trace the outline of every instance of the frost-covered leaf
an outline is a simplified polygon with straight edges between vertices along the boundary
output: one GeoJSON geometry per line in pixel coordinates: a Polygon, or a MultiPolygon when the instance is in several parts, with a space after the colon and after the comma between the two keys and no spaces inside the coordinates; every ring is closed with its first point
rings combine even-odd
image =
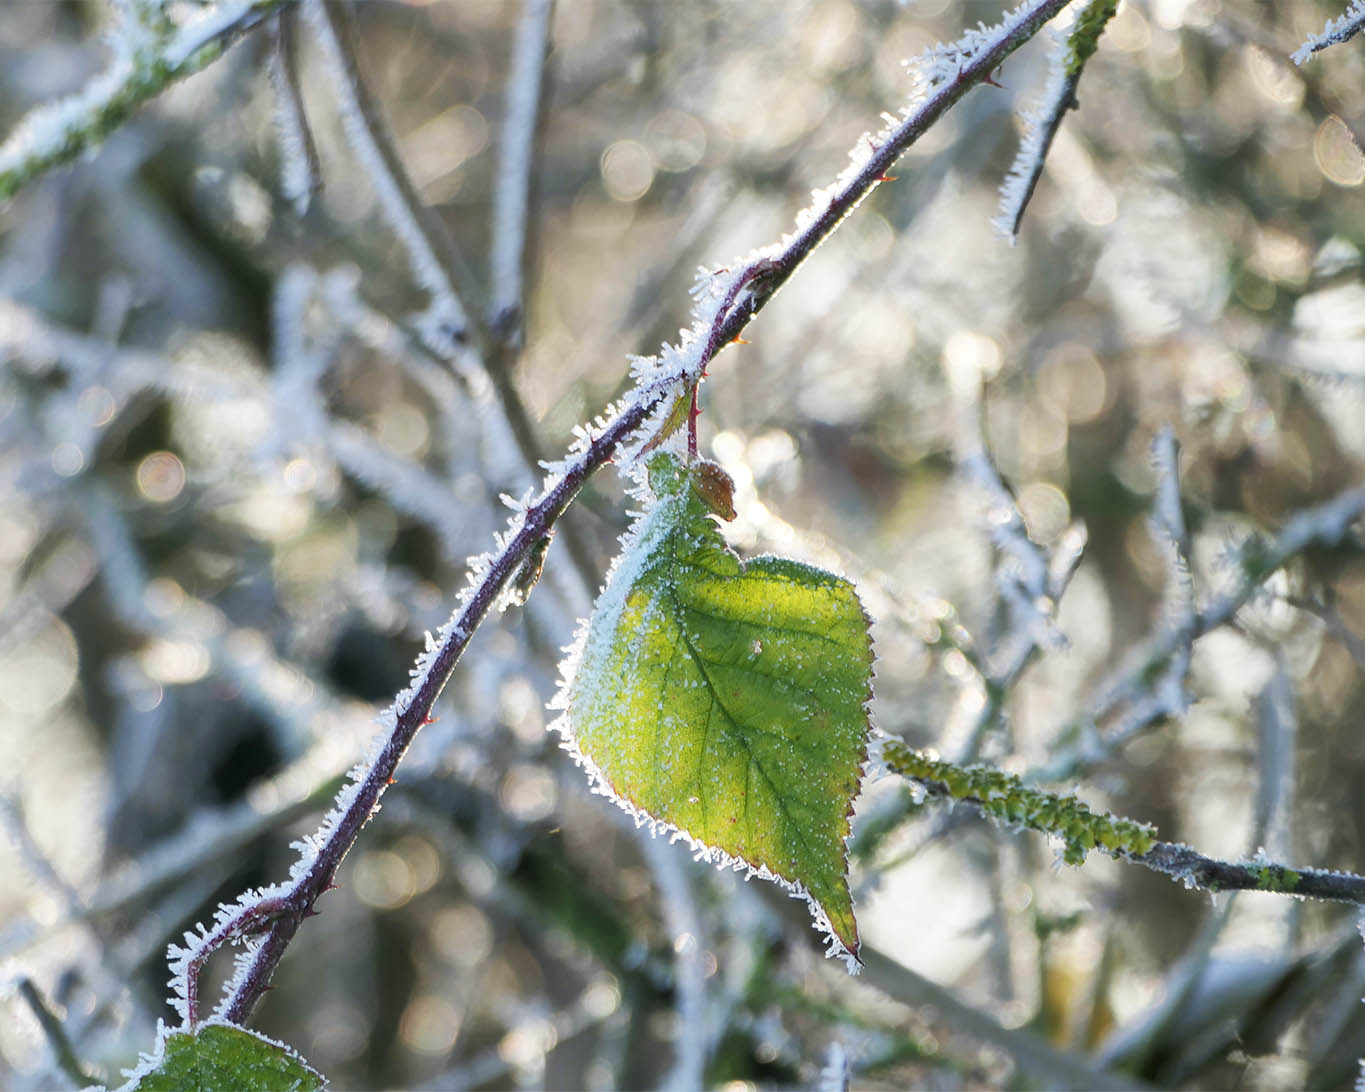
{"type": "Polygon", "coordinates": [[[859,943],[848,887],[845,841],[866,755],[872,652],[867,619],[852,584],[836,575],[786,559],[766,556],[743,562],[726,546],[712,517],[729,508],[728,480],[714,464],[686,465],[670,452],[657,452],[648,462],[650,486],[658,501],[633,530],[589,622],[576,666],[559,700],[568,710],[557,726],[601,788],[639,818],[685,835],[708,859],[750,868],[808,897],[815,919],[853,956],[859,943]]]}
{"type": "Polygon", "coordinates": [[[123,1087],[119,1092],[317,1092],[326,1086],[325,1080],[288,1047],[240,1027],[223,1024],[203,1024],[192,1032],[176,1030],[166,1035],[159,1056],[151,1060],[152,1068],[123,1087]]]}

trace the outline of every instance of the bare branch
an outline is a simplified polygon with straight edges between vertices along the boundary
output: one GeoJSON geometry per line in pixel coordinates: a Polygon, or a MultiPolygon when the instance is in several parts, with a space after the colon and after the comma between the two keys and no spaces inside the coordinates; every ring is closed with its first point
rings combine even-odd
{"type": "Polygon", "coordinates": [[[460,356],[454,350],[470,338],[468,313],[460,298],[473,293],[473,277],[459,272],[464,269],[447,234],[435,222],[416,192],[396,150],[393,139],[357,68],[340,0],[303,0],[302,10],[331,75],[331,86],[347,137],[378,196],[382,210],[407,253],[411,269],[419,286],[429,294],[429,308],[417,322],[424,338],[442,356],[460,356]]]}
{"type": "Polygon", "coordinates": [[[553,0],[524,0],[507,83],[506,109],[494,201],[491,258],[491,281],[488,326],[500,339],[514,345],[521,343],[524,318],[524,282],[529,210],[536,137],[539,124],[553,0]]]}
{"type": "Polygon", "coordinates": [[[281,160],[281,191],[299,217],[306,213],[312,198],[321,188],[320,166],[316,147],[303,106],[297,67],[297,9],[289,8],[279,13],[269,24],[271,43],[268,71],[275,98],[275,116],[281,160]]]}
{"type": "Polygon", "coordinates": [[[99,1081],[99,1075],[88,1069],[82,1064],[59,1017],[48,1005],[31,978],[24,976],[18,982],[18,990],[42,1029],[44,1035],[52,1049],[58,1068],[76,1087],[80,1088],[99,1081]]]}

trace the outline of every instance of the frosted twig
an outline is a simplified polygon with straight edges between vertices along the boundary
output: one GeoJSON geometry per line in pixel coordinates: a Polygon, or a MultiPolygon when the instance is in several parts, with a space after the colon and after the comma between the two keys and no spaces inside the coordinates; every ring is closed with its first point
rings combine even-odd
{"type": "Polygon", "coordinates": [[[303,106],[297,68],[297,10],[291,7],[280,12],[269,24],[271,47],[268,68],[275,104],[275,120],[281,160],[280,182],[282,194],[300,218],[306,213],[313,195],[321,189],[320,165],[316,148],[303,106]]]}
{"type": "Polygon", "coordinates": [[[1312,55],[1333,45],[1346,42],[1365,29],[1365,0],[1354,0],[1349,8],[1340,16],[1329,21],[1318,34],[1310,36],[1290,57],[1298,65],[1304,65],[1312,55]]]}
{"type": "Polygon", "coordinates": [[[706,977],[703,953],[704,936],[682,857],[675,853],[669,844],[636,826],[635,831],[642,841],[646,858],[657,883],[659,900],[674,952],[676,1011],[679,1031],[673,1042],[674,1060],[668,1076],[658,1086],[670,1092],[684,1092],[704,1086],[704,1072],[711,1048],[711,1030],[708,1026],[706,977]]]}
{"type": "Polygon", "coordinates": [[[439,540],[446,560],[458,561],[469,548],[469,517],[461,514],[462,502],[446,478],[385,449],[364,429],[344,421],[328,421],[322,438],[327,451],[339,466],[358,480],[382,493],[395,510],[410,516],[431,528],[439,540]]]}
{"type": "Polygon", "coordinates": [[[1173,971],[1164,984],[1163,997],[1158,1001],[1153,1025],[1130,1046],[1120,1037],[1110,1040],[1101,1050],[1100,1057],[1108,1063],[1130,1070],[1138,1070],[1149,1057],[1164,1033],[1183,1033],[1183,1026],[1173,1027],[1174,1022],[1185,1018],[1191,998],[1209,970],[1215,948],[1229,923],[1235,903],[1230,897],[1204,920],[1195,936],[1186,947],[1173,971]]]}
{"type": "Polygon", "coordinates": [[[1261,744],[1257,753],[1259,777],[1252,848],[1263,846],[1272,856],[1285,856],[1292,850],[1292,840],[1290,822],[1295,771],[1295,746],[1298,729],[1292,682],[1283,655],[1276,656],[1276,668],[1259,697],[1257,704],[1261,744]]]}
{"type": "Polygon", "coordinates": [[[1030,780],[1055,781],[1072,778],[1080,768],[1111,754],[1141,730],[1173,713],[1173,693],[1153,694],[1150,680],[1156,678],[1179,683],[1183,695],[1183,672],[1178,680],[1166,670],[1173,658],[1186,659],[1191,642],[1228,622],[1257,592],[1268,577],[1312,544],[1334,545],[1343,540],[1353,523],[1365,516],[1365,487],[1357,487],[1293,516],[1276,536],[1267,541],[1257,537],[1247,540],[1228,562],[1235,575],[1231,585],[1201,609],[1195,609],[1189,626],[1162,626],[1123,667],[1097,690],[1098,695],[1083,718],[1069,726],[1068,731],[1082,739],[1029,773],[1030,780]],[[1096,722],[1123,706],[1127,712],[1118,725],[1102,735],[1094,729],[1096,722]]]}
{"type": "Polygon", "coordinates": [[[178,28],[166,27],[157,35],[148,35],[146,27],[123,21],[113,39],[114,54],[108,68],[76,94],[34,109],[19,123],[0,147],[0,200],[11,197],[19,188],[56,166],[69,163],[117,129],[132,112],[176,82],[198,71],[217,58],[230,44],[290,0],[222,0],[218,5],[201,9],[178,28]]]}
{"type": "Polygon", "coordinates": [[[1264,581],[1288,561],[1311,545],[1335,546],[1344,539],[1353,524],[1365,516],[1365,487],[1357,487],[1343,492],[1325,503],[1302,511],[1291,517],[1279,534],[1267,542],[1255,537],[1245,543],[1231,562],[1237,574],[1233,586],[1196,614],[1195,635],[1201,635],[1229,620],[1251,597],[1264,581]]]}
{"type": "MultiPolygon", "coordinates": [[[[971,384],[976,394],[968,400],[966,386],[959,392],[958,423],[958,462],[963,475],[977,485],[986,498],[986,515],[994,545],[1001,558],[994,576],[999,597],[1012,624],[996,640],[990,656],[981,656],[967,641],[956,644],[979,674],[986,695],[971,714],[961,743],[954,748],[960,761],[970,761],[978,754],[985,731],[998,717],[1011,687],[1042,648],[1065,646],[1065,636],[1057,629],[1054,618],[1057,606],[1081,559],[1086,542],[1085,527],[1077,522],[1062,535],[1052,553],[1032,540],[1012,494],[1002,481],[985,447],[981,418],[983,410],[980,383],[971,384]]],[[[951,638],[958,627],[945,627],[943,632],[951,638]]]]}
{"type": "Polygon", "coordinates": [[[395,509],[422,521],[436,532],[448,560],[459,560],[468,548],[468,516],[461,513],[461,503],[447,480],[417,463],[384,449],[365,429],[328,415],[317,385],[329,366],[348,320],[361,318],[352,305],[336,316],[342,323],[310,324],[307,320],[309,307],[320,293],[319,276],[308,266],[298,264],[287,267],[277,280],[272,310],[275,337],[274,412],[278,420],[290,419],[290,438],[319,444],[340,468],[360,481],[383,492],[395,509]]]}
{"type": "Polygon", "coordinates": [[[1167,632],[1183,638],[1173,648],[1159,675],[1150,679],[1139,702],[1143,717],[1181,715],[1189,705],[1184,684],[1192,655],[1197,620],[1195,594],[1189,561],[1190,544],[1182,507],[1178,460],[1179,447],[1171,427],[1166,426],[1159,431],[1152,444],[1152,459],[1157,481],[1150,527],[1166,563],[1167,575],[1163,596],[1163,625],[1167,632]]]}
{"type": "Polygon", "coordinates": [[[1294,867],[1267,861],[1228,862],[1208,857],[1188,846],[1160,841],[1147,853],[1131,859],[1191,887],[1215,892],[1245,890],[1287,894],[1365,906],[1365,876],[1347,872],[1294,867]]]}
{"type": "Polygon", "coordinates": [[[1305,597],[1289,595],[1284,598],[1287,604],[1305,612],[1320,620],[1334,639],[1341,643],[1358,665],[1365,665],[1365,639],[1354,633],[1345,623],[1338,612],[1326,604],[1305,597]]]}
{"type": "Polygon", "coordinates": [[[849,1061],[843,1045],[836,1039],[830,1043],[827,1052],[825,1065],[820,1069],[818,1088],[818,1092],[849,1092],[850,1082],[849,1061]]]}
{"type": "Polygon", "coordinates": [[[1335,94],[1326,88],[1321,78],[1316,78],[1306,71],[1304,65],[1283,54],[1281,40],[1255,20],[1255,15],[1249,10],[1224,7],[1220,19],[1200,26],[1206,36],[1212,40],[1226,41],[1229,36],[1238,42],[1258,46],[1266,58],[1277,62],[1277,67],[1295,78],[1305,90],[1305,106],[1312,107],[1315,117],[1325,113],[1334,114],[1351,135],[1357,148],[1365,149],[1365,129],[1354,111],[1346,107],[1335,94]]]}
{"type": "Polygon", "coordinates": [[[303,12],[331,76],[330,84],[346,135],[378,197],[381,209],[404,248],[417,283],[429,296],[429,308],[419,321],[422,334],[440,356],[453,359],[455,348],[468,341],[470,325],[459,295],[466,294],[470,277],[462,276],[459,290],[454,279],[460,266],[448,236],[436,225],[418,196],[400,160],[392,138],[358,70],[337,0],[301,0],[303,12]]]}
{"type": "MultiPolygon", "coordinates": [[[[515,1067],[509,1052],[495,1044],[476,1053],[456,1066],[431,1079],[430,1087],[462,1092],[495,1084],[511,1084],[504,1079],[515,1067]]],[[[597,1029],[612,1019],[614,1012],[604,1012],[599,1004],[594,1004],[593,988],[589,987],[576,999],[567,1005],[559,1007],[549,1019],[554,1031],[555,1044],[562,1047],[589,1031],[597,1029]]]]}
{"type": "Polygon", "coordinates": [[[57,870],[45,852],[39,847],[26,820],[20,799],[7,793],[0,796],[0,826],[16,850],[24,866],[38,883],[61,902],[66,913],[73,918],[79,916],[84,906],[77,891],[57,870]]]}
{"type": "MultiPolygon", "coordinates": [[[[189,1026],[197,1022],[198,975],[210,951],[230,939],[265,929],[240,960],[219,1015],[232,1022],[243,1023],[259,999],[295,933],[332,881],[342,860],[377,807],[401,759],[422,726],[476,630],[501,597],[534,546],[547,535],[589,476],[613,456],[625,463],[654,433],[647,424],[694,384],[720,349],[731,343],[802,262],[883,179],[894,161],[958,100],[1062,8],[1066,0],[1034,0],[1017,8],[997,28],[974,32],[970,46],[936,68],[921,100],[875,139],[860,141],[848,170],[799,217],[797,231],[729,272],[702,276],[692,324],[676,345],[665,345],[661,358],[637,361],[633,392],[580,435],[568,458],[553,466],[539,492],[515,513],[492,553],[475,560],[458,608],[414,667],[411,684],[380,719],[382,729],[365,761],[358,765],[319,830],[297,845],[302,853],[286,882],[263,891],[246,893],[236,903],[221,908],[212,926],[187,936],[188,947],[173,950],[174,987],[182,1020],[189,1026]]],[[[310,12],[318,11],[320,0],[308,0],[310,12]]]]}
{"type": "Polygon", "coordinates": [[[961,1001],[955,993],[892,959],[869,944],[864,944],[862,952],[865,963],[864,980],[903,1004],[932,1008],[951,1026],[974,1039],[997,1048],[1045,1087],[1136,1092],[1144,1086],[1131,1077],[1109,1069],[1093,1058],[1061,1049],[1039,1035],[1024,1028],[1005,1028],[993,1016],[961,1001]]]}
{"type": "Polygon", "coordinates": [[[1117,10],[1118,0],[1090,0],[1077,17],[1075,25],[1064,35],[1055,33],[1047,83],[1039,103],[1024,115],[1025,133],[1016,156],[1001,187],[1000,211],[992,222],[1001,235],[1012,240],[1017,235],[1023,216],[1041,175],[1046,157],[1066,112],[1077,106],[1076,90],[1086,62],[1096,49],[1100,35],[1117,10]]]}
{"type": "Polygon", "coordinates": [[[59,1017],[52,1011],[30,977],[24,975],[18,982],[18,991],[39,1024],[52,1050],[58,1069],[77,1087],[84,1087],[98,1081],[101,1077],[82,1064],[59,1017]]]}
{"type": "MultiPolygon", "coordinates": [[[[17,796],[3,795],[0,799],[0,828],[12,843],[29,874],[59,902],[67,921],[81,920],[87,914],[87,908],[75,887],[60,874],[49,857],[37,843],[24,815],[21,802],[17,796]]],[[[94,942],[98,958],[97,967],[100,986],[112,996],[125,995],[141,1008],[143,1000],[135,988],[130,987],[130,968],[115,954],[108,938],[91,928],[89,934],[94,942]]]]}
{"type": "Polygon", "coordinates": [[[524,273],[535,142],[539,119],[553,0],[523,0],[508,79],[504,122],[494,198],[491,258],[491,280],[488,325],[497,337],[512,344],[520,344],[524,315],[524,273]]]}
{"type": "MultiPolygon", "coordinates": [[[[509,374],[512,361],[505,339],[491,346],[477,309],[465,310],[460,297],[472,302],[478,295],[477,288],[448,235],[422,203],[359,72],[347,37],[343,11],[338,0],[303,0],[305,15],[315,32],[330,71],[345,132],[377,191],[384,213],[407,252],[415,278],[431,299],[426,313],[415,317],[416,333],[430,353],[472,379],[474,359],[482,367],[501,406],[502,420],[524,463],[534,469],[541,460],[535,428],[509,374]]],[[[589,546],[567,525],[563,537],[570,556],[586,583],[596,584],[595,566],[589,546]]],[[[493,423],[489,429],[495,443],[499,436],[493,423]]],[[[524,243],[517,247],[518,263],[524,243]]]]}

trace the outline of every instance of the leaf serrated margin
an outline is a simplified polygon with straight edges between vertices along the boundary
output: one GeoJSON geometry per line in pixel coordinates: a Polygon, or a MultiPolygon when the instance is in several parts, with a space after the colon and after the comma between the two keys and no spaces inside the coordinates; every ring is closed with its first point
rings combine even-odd
{"type": "MultiPolygon", "coordinates": [[[[651,561],[653,546],[672,533],[687,505],[686,489],[657,497],[643,482],[636,496],[645,502],[645,509],[621,538],[620,548],[610,567],[590,617],[582,619],[561,662],[561,685],[548,707],[560,713],[547,727],[561,737],[561,746],[586,773],[591,791],[610,800],[653,836],[686,842],[696,860],[744,874],[746,881],[755,877],[768,881],[808,904],[814,928],[824,937],[826,958],[841,958],[852,975],[862,967],[855,950],[851,951],[835,930],[827,911],[802,881],[775,873],[766,864],[756,864],[713,845],[678,824],[658,818],[617,791],[608,776],[580,746],[570,715],[571,694],[594,630],[615,634],[632,590],[651,561]]],[[[867,726],[855,764],[854,789],[843,814],[839,836],[846,881],[852,816],[872,763],[868,742],[872,729],[871,706],[876,657],[870,641],[865,691],[859,706],[867,726]]],[[[781,563],[843,581],[827,571],[778,555],[763,555],[743,561],[741,565],[781,563]]],[[[860,598],[855,595],[865,627],[872,623],[860,598]]]]}

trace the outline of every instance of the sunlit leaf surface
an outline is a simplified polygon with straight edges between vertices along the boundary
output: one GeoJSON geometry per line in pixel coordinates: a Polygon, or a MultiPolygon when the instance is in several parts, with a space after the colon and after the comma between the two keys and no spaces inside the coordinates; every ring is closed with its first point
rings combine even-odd
{"type": "Polygon", "coordinates": [[[324,1079],[289,1048],[240,1027],[212,1024],[200,1026],[195,1032],[174,1032],[168,1035],[160,1062],[154,1069],[120,1091],[134,1092],[317,1092],[325,1087],[324,1079]]]}
{"type": "Polygon", "coordinates": [[[631,539],[594,612],[568,696],[568,726],[581,756],[624,807],[684,833],[718,860],[739,861],[809,895],[813,912],[849,954],[856,954],[859,941],[847,884],[845,839],[866,753],[872,652],[866,616],[851,583],[828,572],[776,556],[741,561],[725,544],[711,514],[729,507],[712,466],[686,466],[673,454],[659,453],[650,460],[650,484],[658,499],[631,539]]]}

